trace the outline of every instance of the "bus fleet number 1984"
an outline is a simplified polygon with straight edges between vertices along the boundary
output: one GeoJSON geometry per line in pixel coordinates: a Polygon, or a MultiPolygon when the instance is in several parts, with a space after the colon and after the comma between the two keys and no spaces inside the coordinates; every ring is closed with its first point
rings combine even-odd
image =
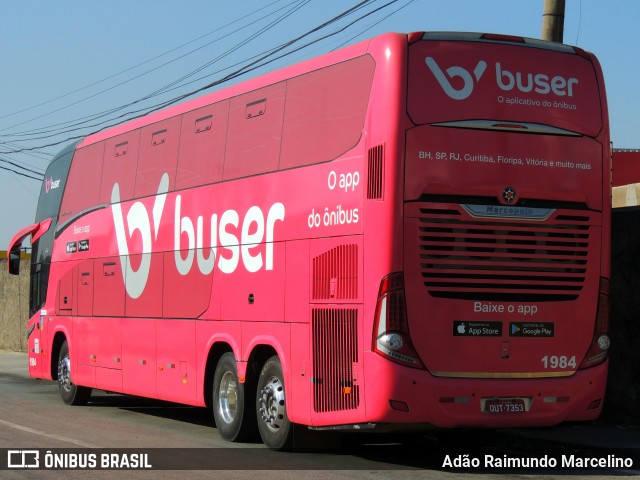
{"type": "Polygon", "coordinates": [[[566,356],[557,356],[553,355],[551,356],[545,355],[541,360],[544,369],[563,369],[570,368],[575,369],[577,365],[575,356],[568,357],[566,356]]]}

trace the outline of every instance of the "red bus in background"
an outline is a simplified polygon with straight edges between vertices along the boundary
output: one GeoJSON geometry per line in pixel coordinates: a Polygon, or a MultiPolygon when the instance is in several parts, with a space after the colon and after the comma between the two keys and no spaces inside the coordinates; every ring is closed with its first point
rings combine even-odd
{"type": "Polygon", "coordinates": [[[32,377],[56,380],[67,404],[85,404],[94,388],[212,408],[222,438],[239,441],[258,431],[267,447],[290,448],[294,426],[337,430],[539,426],[596,418],[602,409],[607,373],[610,224],[610,147],[603,77],[595,57],[577,48],[519,37],[457,33],[387,34],[89,136],[64,150],[49,164],[34,223],[17,234],[8,249],[14,258],[23,239],[32,236],[29,366],[32,377]]]}

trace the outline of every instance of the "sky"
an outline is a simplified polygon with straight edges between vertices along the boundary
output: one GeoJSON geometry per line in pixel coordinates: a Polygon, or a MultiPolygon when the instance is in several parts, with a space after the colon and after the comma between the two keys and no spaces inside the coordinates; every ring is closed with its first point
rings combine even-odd
{"type": "MultiPolygon", "coordinates": [[[[312,31],[362,0],[237,0],[232,2],[207,0],[115,0],[103,1],[69,0],[45,1],[2,1],[0,40],[0,250],[5,250],[16,231],[33,223],[41,182],[28,177],[41,177],[51,158],[75,137],[84,136],[100,128],[123,121],[137,111],[144,111],[218,81],[273,49],[312,31]]],[[[544,0],[371,0],[349,16],[305,36],[279,53],[287,55],[226,82],[203,91],[199,95],[385,32],[440,31],[488,32],[540,38],[544,0]]],[[[607,91],[613,147],[640,149],[638,129],[640,106],[640,66],[636,51],[640,42],[640,2],[636,0],[566,0],[564,42],[595,53],[603,68],[607,91]]]]}

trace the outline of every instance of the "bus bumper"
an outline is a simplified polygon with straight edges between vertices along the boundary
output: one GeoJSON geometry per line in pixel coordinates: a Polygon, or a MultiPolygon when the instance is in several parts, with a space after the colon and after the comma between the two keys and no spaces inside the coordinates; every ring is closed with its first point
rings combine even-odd
{"type": "Polygon", "coordinates": [[[376,423],[426,423],[438,428],[490,428],[550,426],[569,421],[586,421],[596,419],[602,411],[607,378],[608,360],[597,366],[579,371],[568,377],[515,379],[461,378],[445,378],[432,376],[428,371],[403,367],[388,361],[374,353],[367,352],[365,394],[367,422],[376,423]]]}

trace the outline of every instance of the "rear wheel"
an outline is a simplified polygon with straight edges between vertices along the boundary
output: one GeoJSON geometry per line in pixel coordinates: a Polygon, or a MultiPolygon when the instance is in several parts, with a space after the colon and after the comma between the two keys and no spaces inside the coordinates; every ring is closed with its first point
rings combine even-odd
{"type": "Polygon", "coordinates": [[[245,389],[248,385],[240,383],[237,372],[236,360],[232,352],[227,352],[220,359],[215,371],[213,383],[213,412],[216,426],[222,438],[232,442],[248,440],[255,430],[255,424],[251,415],[244,415],[249,410],[253,413],[252,409],[245,409],[245,389]]]}
{"type": "Polygon", "coordinates": [[[257,402],[256,406],[258,427],[263,443],[269,448],[275,450],[286,450],[292,448],[293,438],[293,427],[287,416],[284,380],[281,364],[277,356],[273,356],[264,364],[258,381],[257,392],[257,402]]]}
{"type": "Polygon", "coordinates": [[[71,365],[69,353],[68,342],[65,340],[60,350],[58,361],[58,381],[60,394],[64,403],[68,405],[85,405],[88,401],[91,395],[91,388],[76,385],[72,382],[71,369],[71,365]]]}

